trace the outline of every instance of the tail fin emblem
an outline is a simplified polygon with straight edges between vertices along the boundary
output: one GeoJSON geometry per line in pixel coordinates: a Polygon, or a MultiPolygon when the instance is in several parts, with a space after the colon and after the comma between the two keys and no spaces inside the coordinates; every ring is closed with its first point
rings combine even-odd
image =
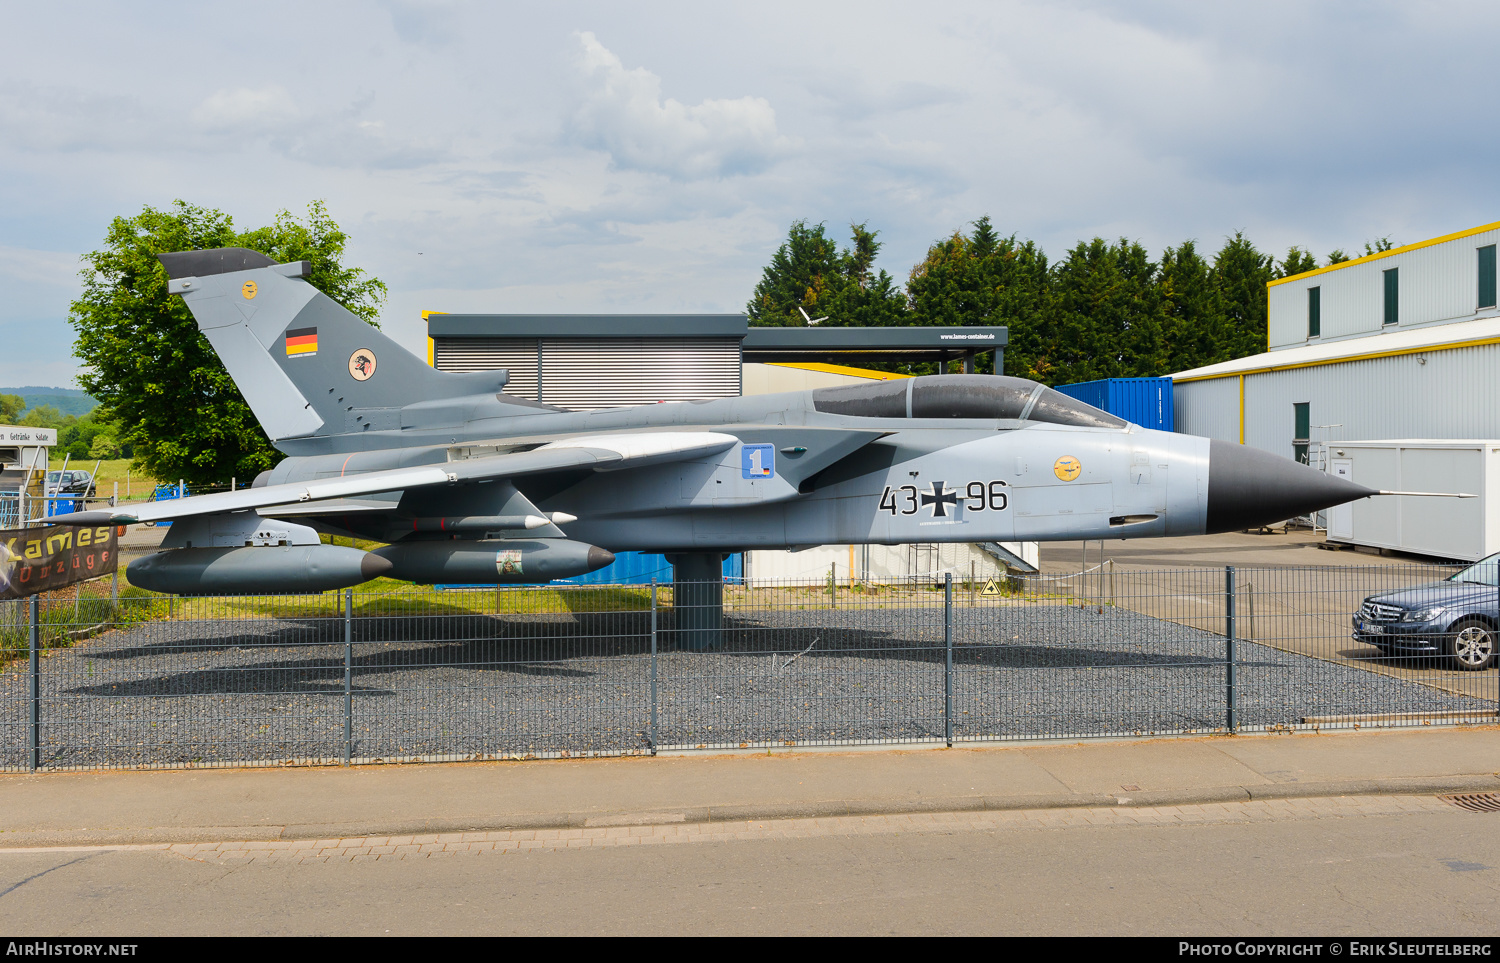
{"type": "Polygon", "coordinates": [[[349,359],[349,373],[356,381],[365,381],[372,377],[376,370],[377,360],[373,351],[363,348],[355,351],[349,359]]]}

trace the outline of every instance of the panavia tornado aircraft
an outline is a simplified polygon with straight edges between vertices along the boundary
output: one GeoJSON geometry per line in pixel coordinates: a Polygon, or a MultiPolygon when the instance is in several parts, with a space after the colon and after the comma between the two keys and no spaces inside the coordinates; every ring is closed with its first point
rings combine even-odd
{"type": "Polygon", "coordinates": [[[434,370],[308,284],[309,263],[278,264],[250,250],[231,248],[160,255],[173,293],[181,296],[273,442],[287,457],[246,490],[55,517],[51,522],[93,524],[174,521],[160,551],[129,566],[132,584],[176,594],[313,592],[348,586],[382,575],[423,583],[538,583],[597,570],[624,550],[667,553],[679,581],[718,579],[723,552],[829,544],[1100,539],[1216,533],[1265,524],[1372,495],[1374,491],[1253,448],[1139,427],[1036,383],[1012,377],[943,375],[789,393],[583,412],[563,410],[502,394],[508,372],[448,373],[434,370]],[[373,552],[320,543],[319,532],[388,543],[373,552]]]}

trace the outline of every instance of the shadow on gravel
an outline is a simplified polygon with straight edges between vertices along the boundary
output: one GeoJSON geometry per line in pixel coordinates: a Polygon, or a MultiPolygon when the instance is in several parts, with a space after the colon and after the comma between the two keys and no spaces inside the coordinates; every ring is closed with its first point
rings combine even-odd
{"type": "MultiPolygon", "coordinates": [[[[354,622],[353,690],[367,695],[392,695],[402,686],[372,684],[373,678],[403,673],[494,673],[538,679],[588,679],[600,674],[578,663],[646,656],[650,652],[649,613],[611,613],[599,616],[583,615],[538,621],[484,617],[437,621],[422,618],[354,622]]],[[[328,620],[283,621],[267,633],[214,638],[173,638],[150,644],[78,650],[84,658],[115,661],[140,660],[134,671],[147,671],[145,677],[62,688],[68,695],[118,698],[191,695],[330,695],[342,692],[344,671],[342,621],[332,620],[340,633],[332,639],[328,620]],[[323,650],[321,657],[256,661],[237,665],[202,666],[203,661],[221,661],[237,653],[252,654],[313,647],[323,650]],[[308,639],[310,628],[321,629],[320,638],[308,639]]],[[[899,637],[895,632],[824,626],[780,627],[730,617],[725,619],[724,646],[704,652],[678,650],[670,644],[675,632],[671,618],[660,619],[662,654],[728,664],[771,656],[800,661],[810,670],[822,662],[854,659],[940,666],[946,659],[941,642],[899,637]]],[[[1132,668],[1220,669],[1223,655],[1203,653],[1208,641],[1174,642],[1177,651],[1147,651],[1137,645],[1114,648],[1084,643],[1040,644],[1014,641],[954,646],[954,666],[1003,669],[1132,668]]],[[[1285,668],[1273,662],[1241,661],[1241,667],[1285,668]]]]}
{"type": "MultiPolygon", "coordinates": [[[[196,694],[236,694],[279,695],[338,694],[343,692],[344,660],[340,658],[289,660],[172,672],[128,681],[67,688],[61,691],[69,695],[112,697],[172,696],[196,694]]],[[[360,656],[352,660],[353,692],[370,695],[394,695],[397,689],[358,681],[372,674],[424,670],[502,671],[512,675],[564,679],[588,679],[596,673],[553,663],[533,664],[536,658],[526,661],[497,660],[492,642],[400,653],[409,658],[397,660],[389,652],[360,656]],[[419,660],[409,659],[414,654],[424,656],[419,660]]]]}
{"type": "MultiPolygon", "coordinates": [[[[568,642],[567,650],[529,656],[536,658],[574,658],[592,655],[625,655],[649,652],[650,614],[610,613],[598,615],[510,618],[471,616],[438,620],[423,618],[356,619],[351,626],[351,641],[357,645],[379,644],[401,646],[435,642],[474,644],[514,643],[524,646],[556,646],[568,642]],[[592,643],[594,651],[583,651],[579,643],[592,643]]],[[[221,653],[255,649],[330,648],[344,645],[342,619],[281,620],[263,623],[267,627],[217,635],[191,634],[192,624],[182,623],[182,634],[173,634],[173,622],[151,627],[152,635],[167,636],[155,642],[78,649],[78,655],[105,661],[160,657],[169,653],[183,655],[221,653]]]]}

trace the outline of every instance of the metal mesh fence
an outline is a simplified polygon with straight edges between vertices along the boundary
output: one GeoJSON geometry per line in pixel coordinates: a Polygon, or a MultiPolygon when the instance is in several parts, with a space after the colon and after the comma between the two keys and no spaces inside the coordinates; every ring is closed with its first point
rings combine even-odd
{"type": "Polygon", "coordinates": [[[1116,571],[1106,564],[1086,573],[1010,579],[1002,596],[974,599],[976,610],[955,645],[960,706],[955,729],[964,738],[1053,738],[1104,734],[1160,734],[1365,725],[1425,724],[1495,717],[1499,689],[1495,671],[1461,671],[1442,650],[1447,631],[1430,631],[1434,652],[1404,647],[1386,649],[1355,638],[1355,618],[1366,598],[1428,586],[1427,593],[1445,599],[1451,614],[1466,606],[1486,625],[1492,644],[1499,589],[1492,585],[1470,594],[1445,581],[1459,569],[1455,566],[1349,567],[1116,571]]]}
{"type": "Polygon", "coordinates": [[[1456,568],[1435,566],[1115,571],[1105,565],[1082,574],[1012,578],[1000,584],[820,581],[487,588],[224,598],[110,597],[106,582],[0,606],[0,768],[181,767],[632,754],[682,748],[938,743],[1381,725],[1424,725],[1496,720],[1500,672],[1463,667],[1486,641],[1493,653],[1500,587],[1449,581],[1456,568]],[[1407,607],[1394,615],[1379,608],[1388,593],[1407,607]],[[1405,618],[1439,609],[1446,613],[1425,623],[1405,618]]]}
{"type": "Polygon", "coordinates": [[[767,581],[723,588],[723,627],[714,640],[712,600],[672,598],[670,610],[660,606],[659,705],[658,741],[664,747],[746,747],[928,741],[943,738],[943,593],[933,585],[852,584],[829,581],[767,581]]]}

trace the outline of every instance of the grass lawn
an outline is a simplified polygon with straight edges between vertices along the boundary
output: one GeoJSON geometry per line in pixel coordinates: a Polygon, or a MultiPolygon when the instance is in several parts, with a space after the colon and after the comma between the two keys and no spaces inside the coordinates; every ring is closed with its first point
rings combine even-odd
{"type": "MultiPolygon", "coordinates": [[[[80,469],[95,473],[97,497],[107,498],[114,493],[113,485],[118,481],[120,499],[143,499],[150,495],[157,485],[156,480],[131,467],[131,459],[116,459],[100,461],[96,473],[94,461],[89,459],[73,459],[69,464],[69,469],[80,469]]],[[[55,470],[61,468],[61,462],[53,458],[51,467],[55,470]]]]}

